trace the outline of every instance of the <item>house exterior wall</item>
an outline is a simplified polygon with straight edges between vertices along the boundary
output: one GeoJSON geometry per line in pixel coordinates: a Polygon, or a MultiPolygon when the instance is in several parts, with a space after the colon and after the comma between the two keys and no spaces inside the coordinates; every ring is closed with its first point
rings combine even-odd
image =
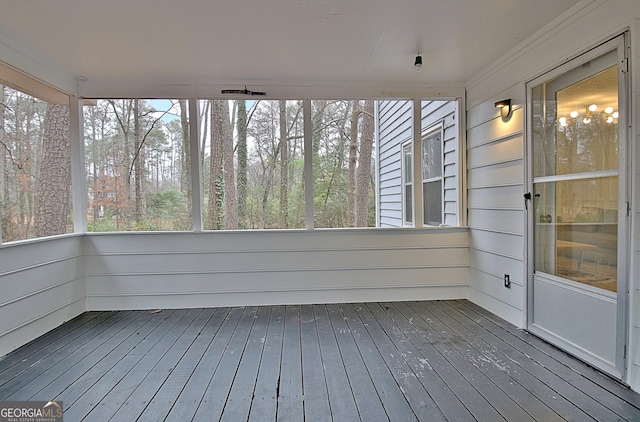
{"type": "Polygon", "coordinates": [[[443,138],[443,224],[448,225],[458,225],[458,213],[459,193],[458,185],[459,181],[458,172],[459,130],[458,121],[460,117],[458,111],[458,101],[443,101],[423,100],[421,104],[422,111],[421,128],[423,131],[437,124],[442,124],[443,138]]]}
{"type": "Polygon", "coordinates": [[[640,392],[640,5],[637,5],[632,30],[631,72],[632,76],[632,105],[631,152],[633,158],[632,173],[632,199],[631,244],[629,256],[631,261],[630,270],[630,288],[629,313],[630,317],[629,362],[627,381],[635,391],[640,392]]]}
{"type": "Polygon", "coordinates": [[[378,182],[377,186],[378,210],[377,220],[379,227],[403,227],[402,204],[402,176],[401,172],[402,162],[401,145],[412,139],[413,135],[413,102],[409,100],[403,101],[377,101],[377,119],[378,165],[378,182]]]}
{"type": "Polygon", "coordinates": [[[468,239],[466,228],[439,228],[430,230],[398,229],[370,229],[297,231],[234,231],[190,233],[142,233],[86,234],[85,261],[88,308],[92,310],[206,307],[243,305],[291,304],[466,298],[468,282],[468,239]]]}
{"type": "Polygon", "coordinates": [[[86,294],[84,276],[82,245],[83,237],[75,235],[58,238],[51,238],[14,244],[10,246],[0,246],[1,259],[0,264],[0,285],[2,289],[0,304],[0,357],[80,314],[86,310],[86,294]]]}
{"type": "MultiPolygon", "coordinates": [[[[492,105],[491,109],[473,109],[468,112],[467,127],[467,168],[468,218],[470,242],[470,299],[500,316],[519,326],[523,325],[525,289],[524,270],[524,219],[522,195],[524,191],[523,134],[524,109],[520,108],[514,110],[509,124],[504,124],[492,105]],[[503,288],[503,274],[510,274],[511,289],[503,288]]],[[[523,94],[516,96],[514,91],[510,97],[515,101],[518,96],[523,101],[523,94]]]]}
{"type": "Polygon", "coordinates": [[[630,0],[612,1],[601,0],[580,3],[580,7],[571,10],[495,62],[467,84],[467,162],[470,263],[470,280],[469,299],[522,328],[526,323],[525,211],[523,197],[525,190],[525,105],[526,82],[552,69],[583,52],[628,30],[631,36],[631,114],[630,141],[632,186],[631,243],[628,253],[629,290],[628,369],[625,379],[635,391],[640,391],[640,265],[640,230],[638,226],[640,215],[640,132],[640,53],[640,2],[630,0]],[[516,109],[508,122],[501,121],[493,103],[504,98],[511,98],[516,109]],[[511,274],[512,289],[503,288],[503,274],[511,274]]]}
{"type": "MultiPolygon", "coordinates": [[[[378,101],[377,124],[379,160],[378,167],[378,226],[383,227],[403,227],[402,162],[401,148],[403,144],[413,139],[413,101],[378,101]]],[[[443,130],[443,221],[445,225],[457,225],[459,197],[458,156],[459,134],[458,119],[458,101],[421,101],[421,131],[441,123],[443,130]]],[[[414,146],[414,155],[421,153],[414,146]]],[[[419,188],[419,182],[414,184],[414,189],[419,188]]]]}

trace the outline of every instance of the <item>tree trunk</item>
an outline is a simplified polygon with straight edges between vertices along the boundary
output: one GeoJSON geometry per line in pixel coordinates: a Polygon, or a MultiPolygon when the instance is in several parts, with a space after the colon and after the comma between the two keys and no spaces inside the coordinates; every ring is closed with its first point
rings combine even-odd
{"type": "Polygon", "coordinates": [[[92,138],[91,148],[92,164],[92,171],[93,175],[92,182],[92,219],[95,227],[99,219],[99,215],[98,194],[100,189],[99,184],[99,176],[98,170],[99,154],[97,137],[96,118],[96,107],[89,107],[89,114],[92,138]]]}
{"type": "Polygon", "coordinates": [[[146,178],[145,173],[145,153],[141,131],[140,100],[136,99],[134,102],[134,151],[135,187],[135,219],[138,224],[144,219],[145,211],[145,182],[146,178]]]}
{"type": "MultiPolygon", "coordinates": [[[[32,175],[38,167],[37,158],[33,150],[32,142],[25,142],[24,145],[18,145],[20,153],[19,158],[19,162],[23,164],[20,172],[17,178],[18,180],[17,190],[19,193],[19,207],[20,229],[19,235],[21,239],[31,237],[31,225],[34,214],[34,187],[32,181],[32,175]]],[[[28,139],[32,135],[31,122],[35,118],[33,108],[34,107],[30,107],[23,117],[25,122],[25,131],[17,129],[18,139],[28,139]]]]}
{"type": "Polygon", "coordinates": [[[223,148],[224,168],[224,188],[225,217],[226,229],[238,229],[238,223],[236,201],[234,158],[233,135],[230,123],[229,102],[225,100],[221,100],[221,124],[223,148]]]}
{"type": "Polygon", "coordinates": [[[206,101],[205,104],[204,110],[201,111],[201,122],[202,132],[200,148],[200,166],[203,170],[205,167],[205,156],[207,136],[207,131],[208,127],[211,134],[211,130],[209,126],[209,121],[212,114],[210,110],[212,101],[206,101]]]}
{"type": "Polygon", "coordinates": [[[68,217],[70,212],[71,178],[71,160],[70,155],[71,149],[69,128],[70,124],[69,106],[59,105],[48,105],[43,138],[43,156],[38,174],[37,184],[36,207],[37,211],[35,220],[36,236],[40,237],[66,233],[68,217]]]}
{"type": "Polygon", "coordinates": [[[238,115],[236,123],[238,136],[237,149],[237,208],[240,228],[246,228],[246,215],[247,193],[247,113],[245,100],[238,100],[238,115]]]}
{"type": "Polygon", "coordinates": [[[116,189],[116,194],[118,207],[116,210],[116,227],[120,230],[120,215],[124,216],[126,227],[129,228],[131,205],[131,177],[130,179],[131,159],[130,130],[130,120],[133,100],[122,100],[120,114],[118,111],[115,100],[109,100],[123,135],[122,144],[122,161],[118,160],[114,163],[115,185],[118,186],[123,183],[124,185],[124,193],[122,196],[116,189]]]}
{"type": "MultiPolygon", "coordinates": [[[[181,191],[186,192],[187,202],[191,208],[192,198],[192,193],[190,179],[191,181],[191,165],[190,142],[190,132],[189,123],[187,115],[187,111],[188,105],[186,100],[179,100],[182,134],[182,159],[180,183],[181,185],[181,191]]],[[[190,212],[188,219],[190,226],[192,223],[192,217],[190,212]]]]}
{"type": "Polygon", "coordinates": [[[8,214],[8,187],[6,181],[6,155],[5,124],[5,86],[0,84],[0,242],[7,238],[7,233],[6,229],[9,227],[8,214]]]}
{"type": "Polygon", "coordinates": [[[289,164],[287,135],[286,118],[286,101],[282,100],[279,100],[279,122],[280,144],[279,148],[280,152],[280,189],[279,212],[281,228],[288,228],[288,199],[289,181],[288,168],[289,164]]]}
{"type": "Polygon", "coordinates": [[[347,221],[348,227],[356,227],[356,170],[357,162],[358,130],[358,125],[360,110],[359,100],[353,100],[351,118],[350,141],[349,146],[348,169],[348,183],[347,196],[348,200],[347,221]]]}
{"type": "Polygon", "coordinates": [[[222,160],[223,148],[222,131],[221,127],[222,123],[222,109],[221,100],[212,100],[211,107],[211,121],[210,160],[210,175],[208,209],[209,209],[207,227],[208,229],[217,230],[221,229],[222,215],[221,211],[222,207],[222,191],[223,187],[222,160]]]}
{"type": "Polygon", "coordinates": [[[360,144],[360,151],[357,181],[357,200],[356,227],[366,227],[368,224],[368,215],[369,195],[372,166],[372,155],[374,135],[374,100],[366,100],[364,104],[362,128],[362,136],[360,144]]]}

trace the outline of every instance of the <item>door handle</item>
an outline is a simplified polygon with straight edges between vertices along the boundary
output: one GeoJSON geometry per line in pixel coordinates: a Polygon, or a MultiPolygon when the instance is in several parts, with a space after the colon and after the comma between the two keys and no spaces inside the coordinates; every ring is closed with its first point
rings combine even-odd
{"type": "MultiPolygon", "coordinates": [[[[528,192],[523,195],[524,197],[524,201],[525,209],[528,210],[528,202],[526,201],[530,201],[532,199],[532,193],[530,192],[528,192]]],[[[541,197],[539,193],[536,193],[533,197],[537,198],[541,197]]]]}

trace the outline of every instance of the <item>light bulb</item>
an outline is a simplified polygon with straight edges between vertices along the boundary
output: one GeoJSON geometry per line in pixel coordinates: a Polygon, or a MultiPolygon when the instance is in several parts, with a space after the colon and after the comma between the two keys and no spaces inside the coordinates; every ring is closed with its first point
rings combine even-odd
{"type": "Polygon", "coordinates": [[[570,115],[571,118],[576,118],[578,116],[578,112],[574,110],[574,111],[571,112],[570,115]]]}
{"type": "Polygon", "coordinates": [[[423,64],[421,55],[417,55],[415,59],[414,66],[416,72],[421,72],[423,64]]]}
{"type": "Polygon", "coordinates": [[[567,126],[567,118],[563,116],[559,118],[559,122],[561,126],[567,126]]]}
{"type": "Polygon", "coordinates": [[[588,124],[591,122],[591,119],[587,117],[586,116],[583,120],[583,123],[588,124]]]}
{"type": "Polygon", "coordinates": [[[615,119],[611,116],[609,116],[608,118],[607,116],[606,122],[608,123],[612,123],[614,120],[615,119]]]}
{"type": "Polygon", "coordinates": [[[589,109],[589,111],[593,112],[597,110],[597,108],[598,108],[596,104],[591,104],[588,109],[589,109]]]}
{"type": "Polygon", "coordinates": [[[619,117],[619,112],[613,112],[612,115],[613,118],[616,119],[619,117]]]}
{"type": "Polygon", "coordinates": [[[604,111],[608,114],[612,114],[613,112],[613,107],[609,107],[611,106],[607,107],[606,107],[604,111]]]}

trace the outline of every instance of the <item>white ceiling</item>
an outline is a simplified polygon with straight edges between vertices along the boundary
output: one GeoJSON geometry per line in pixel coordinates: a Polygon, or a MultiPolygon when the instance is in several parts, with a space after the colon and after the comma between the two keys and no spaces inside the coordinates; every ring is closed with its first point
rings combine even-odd
{"type": "Polygon", "coordinates": [[[312,83],[336,84],[355,83],[383,84],[390,81],[401,84],[440,86],[462,86],[477,73],[576,4],[578,0],[243,0],[0,0],[0,37],[22,47],[37,60],[53,64],[72,75],[82,75],[91,83],[103,86],[170,85],[236,84],[241,85],[281,84],[312,83]],[[416,73],[413,68],[414,56],[419,53],[424,56],[423,72],[416,73]]]}

